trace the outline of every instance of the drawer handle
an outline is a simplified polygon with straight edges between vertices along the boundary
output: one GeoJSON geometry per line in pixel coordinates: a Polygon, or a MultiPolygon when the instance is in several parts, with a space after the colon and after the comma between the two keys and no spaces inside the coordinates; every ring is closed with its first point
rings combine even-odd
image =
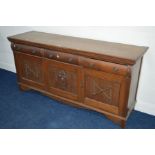
{"type": "Polygon", "coordinates": [[[89,64],[90,67],[94,67],[96,65],[92,63],[89,64]]]}
{"type": "Polygon", "coordinates": [[[16,45],[14,43],[13,47],[16,48],[16,45]]]}
{"type": "Polygon", "coordinates": [[[56,57],[59,58],[61,57],[57,54],[56,57]]]}
{"type": "Polygon", "coordinates": [[[32,54],[35,54],[37,52],[34,50],[32,50],[32,54]]]}
{"type": "Polygon", "coordinates": [[[49,54],[49,58],[52,58],[53,56],[53,54],[49,54]]]}
{"type": "Polygon", "coordinates": [[[113,72],[115,73],[119,71],[119,68],[115,67],[113,67],[113,72]]]}

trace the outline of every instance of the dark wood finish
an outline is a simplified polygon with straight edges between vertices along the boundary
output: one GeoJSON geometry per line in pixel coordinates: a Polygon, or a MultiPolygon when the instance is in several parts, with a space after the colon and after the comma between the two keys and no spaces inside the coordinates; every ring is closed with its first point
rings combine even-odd
{"type": "Polygon", "coordinates": [[[78,56],[76,56],[72,54],[68,54],[56,51],[46,50],[45,51],[45,57],[49,59],[58,60],[59,61],[68,63],[78,65],[79,61],[78,63],[78,56]]]}
{"type": "Polygon", "coordinates": [[[103,60],[122,64],[129,64],[131,65],[135,63],[139,58],[143,56],[143,54],[147,51],[148,47],[143,47],[132,45],[131,45],[116,43],[101,41],[94,40],[90,39],[86,39],[74,37],[65,36],[56,34],[51,34],[40,32],[30,31],[32,32],[28,32],[21,34],[9,37],[8,39],[13,42],[16,43],[26,44],[38,47],[55,50],[62,51],[68,53],[79,55],[87,57],[94,58],[99,60],[103,60]]]}
{"type": "Polygon", "coordinates": [[[33,55],[38,56],[43,56],[43,53],[41,49],[36,47],[30,46],[19,44],[12,44],[12,49],[16,51],[19,51],[24,53],[33,55]]]}
{"type": "Polygon", "coordinates": [[[15,62],[19,86],[21,90],[25,90],[34,89],[50,97],[81,108],[81,107],[97,111],[106,115],[106,117],[119,124],[123,129],[130,113],[135,106],[137,89],[139,80],[142,61],[142,57],[148,48],[136,46],[94,40],[63,36],[62,35],[50,34],[39,32],[29,32],[17,35],[8,38],[11,42],[11,47],[14,53],[15,62]]]}

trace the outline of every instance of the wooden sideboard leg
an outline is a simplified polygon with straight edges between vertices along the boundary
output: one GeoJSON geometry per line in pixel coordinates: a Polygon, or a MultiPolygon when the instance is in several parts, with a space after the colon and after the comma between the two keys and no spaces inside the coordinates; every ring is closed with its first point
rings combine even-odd
{"type": "Polygon", "coordinates": [[[26,91],[30,90],[30,88],[26,86],[20,85],[19,86],[20,90],[22,91],[26,91]]]}
{"type": "Polygon", "coordinates": [[[121,120],[121,121],[120,125],[122,129],[125,129],[126,123],[126,121],[125,120],[121,120]]]}
{"type": "Polygon", "coordinates": [[[122,128],[124,129],[126,124],[126,121],[125,120],[121,120],[118,118],[112,116],[106,115],[105,116],[113,122],[119,124],[121,127],[122,128]]]}

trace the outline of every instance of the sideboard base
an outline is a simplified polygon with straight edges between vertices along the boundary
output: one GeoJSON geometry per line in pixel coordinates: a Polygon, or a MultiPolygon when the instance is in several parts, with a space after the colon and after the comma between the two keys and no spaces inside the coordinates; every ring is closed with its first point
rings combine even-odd
{"type": "Polygon", "coordinates": [[[125,128],[126,122],[126,118],[110,113],[109,112],[98,109],[84,104],[76,101],[71,100],[58,96],[42,90],[38,89],[34,87],[30,86],[27,85],[22,83],[18,83],[19,87],[21,91],[25,91],[34,90],[39,92],[57,101],[60,101],[60,103],[65,103],[65,104],[73,106],[77,108],[87,109],[91,110],[96,111],[103,114],[104,115],[113,122],[117,124],[122,128],[125,128]]]}
{"type": "Polygon", "coordinates": [[[108,119],[117,124],[121,126],[120,127],[124,129],[126,125],[126,120],[122,120],[118,118],[112,116],[106,115],[105,115],[108,119]]]}

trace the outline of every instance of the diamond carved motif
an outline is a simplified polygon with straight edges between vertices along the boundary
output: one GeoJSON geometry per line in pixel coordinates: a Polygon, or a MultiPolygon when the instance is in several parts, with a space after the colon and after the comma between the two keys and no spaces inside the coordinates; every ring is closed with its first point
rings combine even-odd
{"type": "Polygon", "coordinates": [[[28,63],[25,63],[24,68],[25,66],[25,69],[26,77],[30,77],[28,76],[32,75],[36,78],[40,77],[39,76],[39,73],[36,67],[32,69],[28,63]]]}
{"type": "Polygon", "coordinates": [[[112,86],[110,85],[106,85],[104,84],[103,86],[103,83],[101,87],[94,79],[93,81],[93,88],[91,93],[93,96],[102,95],[103,99],[105,100],[109,103],[113,102],[112,101],[112,86]]]}
{"type": "Polygon", "coordinates": [[[30,62],[25,60],[23,63],[23,69],[24,77],[31,80],[38,82],[42,82],[42,77],[40,68],[40,64],[34,63],[31,62],[30,64],[30,62]]]}

